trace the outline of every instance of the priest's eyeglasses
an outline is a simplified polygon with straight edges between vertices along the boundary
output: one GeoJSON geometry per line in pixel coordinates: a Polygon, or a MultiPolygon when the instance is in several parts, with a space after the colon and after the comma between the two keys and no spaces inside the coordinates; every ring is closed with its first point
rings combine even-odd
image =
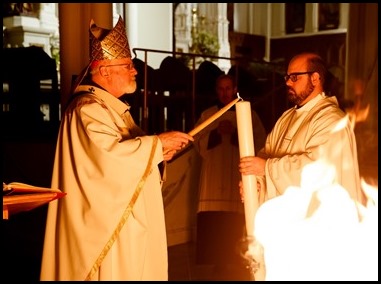
{"type": "Polygon", "coordinates": [[[309,71],[305,72],[296,72],[288,74],[287,73],[284,77],[285,82],[286,82],[290,79],[292,82],[296,82],[298,79],[298,75],[300,75],[311,74],[315,72],[316,71],[309,71]]]}

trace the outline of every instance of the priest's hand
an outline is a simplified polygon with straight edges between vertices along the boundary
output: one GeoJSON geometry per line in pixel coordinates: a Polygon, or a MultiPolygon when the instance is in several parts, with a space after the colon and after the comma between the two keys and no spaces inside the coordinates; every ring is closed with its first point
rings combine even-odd
{"type": "Polygon", "coordinates": [[[265,169],[266,159],[254,156],[246,156],[248,157],[243,157],[240,159],[239,166],[239,170],[242,175],[250,175],[261,176],[265,175],[265,169]]]}

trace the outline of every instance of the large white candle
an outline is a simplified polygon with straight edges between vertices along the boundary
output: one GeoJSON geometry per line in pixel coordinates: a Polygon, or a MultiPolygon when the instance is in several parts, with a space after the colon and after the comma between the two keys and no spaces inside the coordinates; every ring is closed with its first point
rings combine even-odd
{"type": "MultiPolygon", "coordinates": [[[[239,145],[239,149],[240,157],[250,156],[254,156],[255,152],[253,136],[253,129],[251,111],[251,105],[249,101],[241,101],[236,104],[236,111],[237,125],[239,145]]],[[[254,231],[254,221],[256,212],[258,208],[258,203],[257,180],[255,175],[242,175],[243,188],[244,192],[244,206],[246,227],[246,231],[248,236],[252,236],[254,231]]]]}

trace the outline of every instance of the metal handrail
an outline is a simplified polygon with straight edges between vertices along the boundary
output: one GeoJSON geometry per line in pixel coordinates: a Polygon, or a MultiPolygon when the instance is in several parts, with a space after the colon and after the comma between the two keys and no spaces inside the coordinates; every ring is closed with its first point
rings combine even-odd
{"type": "MultiPolygon", "coordinates": [[[[155,49],[137,48],[133,48],[132,51],[136,59],[138,57],[136,52],[140,51],[144,53],[144,86],[143,95],[142,118],[142,124],[141,126],[144,131],[148,131],[148,80],[147,76],[148,72],[148,53],[152,53],[171,54],[173,57],[178,56],[189,56],[192,60],[192,86],[191,95],[192,101],[191,110],[191,121],[194,126],[197,118],[195,117],[196,111],[196,58],[218,59],[233,61],[238,63],[235,67],[237,68],[235,74],[237,83],[239,78],[238,69],[240,62],[249,63],[257,63],[270,66],[273,70],[272,83],[272,89],[275,90],[279,88],[275,84],[275,69],[280,66],[277,63],[267,62],[263,60],[250,59],[246,57],[227,57],[211,55],[207,55],[198,53],[191,53],[172,51],[168,51],[155,49]]],[[[272,102],[272,107],[273,111],[276,106],[274,99],[272,102]]]]}

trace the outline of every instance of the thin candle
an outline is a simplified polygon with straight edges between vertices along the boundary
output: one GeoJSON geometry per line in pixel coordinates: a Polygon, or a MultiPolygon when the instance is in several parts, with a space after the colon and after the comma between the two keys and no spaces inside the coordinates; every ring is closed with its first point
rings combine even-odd
{"type": "Polygon", "coordinates": [[[227,111],[233,106],[240,100],[242,100],[242,99],[237,92],[237,98],[232,101],[210,117],[200,124],[193,129],[189,132],[187,133],[192,136],[193,136],[200,132],[200,131],[206,127],[221,116],[223,114],[227,111]]]}

